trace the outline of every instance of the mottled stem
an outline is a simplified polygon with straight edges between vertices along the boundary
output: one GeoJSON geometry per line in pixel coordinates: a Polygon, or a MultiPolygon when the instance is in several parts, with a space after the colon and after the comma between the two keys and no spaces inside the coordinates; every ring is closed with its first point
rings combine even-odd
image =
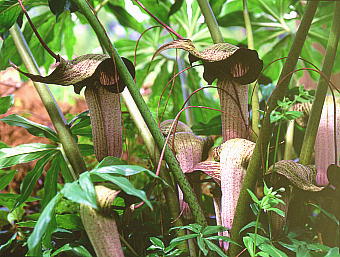
{"type": "Polygon", "coordinates": [[[222,81],[218,81],[218,87],[225,89],[223,90],[218,90],[220,101],[222,113],[221,112],[222,126],[222,130],[223,142],[233,138],[248,138],[249,133],[248,128],[248,86],[232,83],[227,80],[222,81]],[[224,91],[228,91],[228,94],[224,91]]]}
{"type": "Polygon", "coordinates": [[[92,245],[98,257],[125,257],[121,246],[119,235],[117,228],[116,223],[114,219],[110,214],[110,208],[116,196],[118,195],[119,191],[112,190],[107,188],[103,186],[96,186],[96,190],[98,202],[100,207],[101,211],[97,211],[94,209],[86,205],[80,205],[80,214],[82,218],[83,223],[92,245]]]}
{"type": "Polygon", "coordinates": [[[122,153],[122,123],[120,105],[120,95],[115,93],[110,92],[101,86],[88,86],[85,90],[85,98],[89,108],[92,128],[93,141],[95,150],[96,158],[100,161],[107,156],[114,156],[120,158],[122,153]]]}

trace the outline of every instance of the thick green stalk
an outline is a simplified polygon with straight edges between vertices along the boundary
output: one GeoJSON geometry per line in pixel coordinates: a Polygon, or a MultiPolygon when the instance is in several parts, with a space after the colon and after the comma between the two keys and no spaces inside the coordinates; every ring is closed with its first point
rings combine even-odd
{"type": "MultiPolygon", "coordinates": [[[[300,163],[306,165],[311,163],[311,159],[314,149],[315,141],[320,121],[322,111],[324,103],[328,88],[328,84],[326,80],[321,76],[319,81],[315,95],[315,99],[313,103],[307,126],[304,138],[300,156],[300,163]]],[[[322,71],[329,79],[331,74],[334,63],[335,58],[339,41],[340,33],[340,2],[336,2],[331,30],[329,36],[325,57],[322,69],[322,71]]]]}
{"type": "Polygon", "coordinates": [[[217,23],[217,21],[208,1],[206,0],[197,0],[202,13],[204,15],[205,21],[207,25],[214,43],[222,43],[223,41],[223,37],[221,32],[217,23]]]}
{"type": "MultiPolygon", "coordinates": [[[[260,131],[259,137],[256,143],[256,146],[248,167],[242,186],[239,199],[236,210],[236,213],[231,233],[233,239],[238,242],[242,242],[239,233],[240,230],[247,222],[248,213],[250,213],[249,209],[250,197],[247,191],[248,187],[250,189],[254,188],[257,178],[262,176],[261,164],[266,160],[266,150],[271,137],[273,128],[270,122],[270,113],[275,109],[278,100],[282,99],[285,95],[291,78],[291,74],[275,88],[269,100],[268,107],[260,131]]],[[[319,1],[309,1],[307,4],[305,13],[302,20],[295,37],[287,59],[281,73],[279,81],[281,81],[286,75],[294,70],[312,21],[316,11],[319,1]]],[[[230,250],[231,256],[236,256],[238,253],[240,248],[233,244],[232,243],[230,250]]]]}
{"type": "MultiPolygon", "coordinates": [[[[80,173],[86,171],[86,166],[84,161],[80,153],[78,146],[75,141],[66,123],[65,119],[54,98],[49,89],[45,84],[34,82],[34,85],[46,109],[57,132],[66,156],[74,171],[72,175],[73,179],[77,179],[80,173]]],[[[24,37],[23,36],[18,25],[14,25],[10,30],[10,33],[13,38],[16,47],[21,58],[27,69],[30,73],[39,74],[38,67],[24,37]]]]}
{"type": "MultiPolygon", "coordinates": [[[[94,30],[98,38],[113,59],[121,77],[129,89],[130,93],[141,113],[159,149],[162,149],[165,142],[164,138],[159,129],[149,109],[134,82],[134,81],[118,53],[110,41],[103,27],[88,5],[85,0],[72,0],[79,8],[94,30]]],[[[166,147],[165,155],[165,159],[184,194],[191,209],[196,222],[206,227],[207,223],[202,209],[199,205],[196,197],[189,183],[182,172],[180,167],[175,157],[169,147],[166,147]]]]}
{"type": "MultiPolygon", "coordinates": [[[[260,120],[259,105],[258,88],[256,82],[254,82],[250,84],[250,85],[251,107],[252,105],[252,130],[255,135],[254,134],[253,137],[256,141],[256,139],[259,134],[259,122],[260,120]]],[[[246,31],[247,39],[247,44],[249,49],[254,49],[254,42],[252,30],[252,27],[248,10],[247,1],[248,0],[243,0],[243,13],[246,31]]]]}

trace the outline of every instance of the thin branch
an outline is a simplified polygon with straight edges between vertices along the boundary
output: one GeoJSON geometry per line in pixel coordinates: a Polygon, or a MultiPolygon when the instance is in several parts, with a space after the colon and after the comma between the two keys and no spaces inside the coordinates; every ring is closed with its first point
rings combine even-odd
{"type": "Polygon", "coordinates": [[[57,61],[60,59],[59,55],[55,54],[48,46],[44,41],[37,30],[30,18],[21,0],[18,0],[18,2],[32,29],[34,33],[38,39],[40,43],[49,54],[57,61]]]}

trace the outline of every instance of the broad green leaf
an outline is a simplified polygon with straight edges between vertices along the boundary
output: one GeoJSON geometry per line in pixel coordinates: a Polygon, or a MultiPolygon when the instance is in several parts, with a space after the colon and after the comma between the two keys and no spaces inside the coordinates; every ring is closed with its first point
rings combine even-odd
{"type": "Polygon", "coordinates": [[[69,243],[67,244],[66,244],[54,252],[53,253],[51,256],[51,257],[56,256],[62,252],[66,252],[67,251],[71,252],[77,256],[88,257],[92,257],[91,253],[83,246],[81,245],[73,245],[69,243]]]}
{"type": "Polygon", "coordinates": [[[145,30],[143,25],[139,22],[124,9],[123,7],[108,3],[107,6],[110,11],[114,14],[118,21],[122,26],[131,28],[140,33],[141,33],[145,30]]]}
{"type": "Polygon", "coordinates": [[[127,162],[119,158],[111,156],[107,156],[109,157],[105,157],[101,162],[96,165],[95,169],[96,169],[108,166],[119,165],[126,165],[127,163],[127,162]]]}
{"type": "MultiPolygon", "coordinates": [[[[3,206],[9,209],[13,209],[14,206],[17,201],[17,200],[20,196],[19,194],[1,193],[0,194],[0,206],[3,206]]],[[[25,202],[31,202],[39,200],[36,198],[30,197],[26,199],[25,202]]]]}
{"type": "Polygon", "coordinates": [[[64,41],[63,39],[64,44],[63,45],[65,48],[68,59],[73,59],[74,47],[76,43],[77,39],[73,30],[75,25],[74,21],[72,20],[71,15],[67,15],[64,22],[64,41]]]}
{"type": "Polygon", "coordinates": [[[180,9],[183,4],[183,1],[185,0],[175,0],[171,7],[169,12],[168,15],[169,17],[174,14],[179,10],[180,10],[180,9]]]}
{"type": "Polygon", "coordinates": [[[72,1],[68,0],[48,0],[49,5],[51,12],[57,16],[57,17],[63,13],[65,11],[74,11],[78,8],[75,6],[74,6],[72,1]]]}
{"type": "Polygon", "coordinates": [[[40,137],[46,137],[56,142],[60,141],[59,140],[58,136],[55,131],[48,127],[34,122],[15,114],[13,114],[0,119],[0,120],[11,126],[17,126],[25,128],[29,132],[33,135],[40,137]]]}
{"type": "Polygon", "coordinates": [[[296,257],[312,257],[312,256],[309,252],[308,248],[304,245],[301,245],[297,248],[296,257]]]}
{"type": "Polygon", "coordinates": [[[251,256],[254,256],[255,255],[253,247],[254,247],[254,244],[253,239],[247,236],[245,237],[243,237],[243,242],[251,256]]]}
{"type": "Polygon", "coordinates": [[[204,239],[213,240],[223,240],[221,241],[232,243],[240,246],[239,244],[234,241],[230,238],[225,236],[209,236],[211,237],[207,237],[204,239]]]}
{"type": "Polygon", "coordinates": [[[64,214],[60,215],[56,215],[56,219],[58,228],[61,228],[69,230],[75,230],[79,231],[84,229],[82,223],[81,218],[76,214],[64,214]]]}
{"type": "Polygon", "coordinates": [[[152,244],[162,249],[166,248],[165,247],[163,241],[156,237],[150,237],[150,242],[151,240],[152,244]]]}
{"type": "Polygon", "coordinates": [[[96,195],[94,189],[94,187],[92,183],[89,179],[89,175],[85,175],[89,172],[85,172],[81,174],[79,181],[77,181],[70,183],[66,183],[64,187],[61,192],[64,196],[65,197],[70,200],[80,204],[84,204],[96,209],[97,209],[96,195]],[[86,189],[89,189],[89,192],[86,191],[86,189]],[[84,183],[83,185],[80,183],[84,183]]]}
{"type": "Polygon", "coordinates": [[[266,253],[270,254],[269,255],[269,256],[274,257],[289,257],[286,254],[272,245],[268,243],[265,243],[258,245],[259,248],[266,253]]]}
{"type": "Polygon", "coordinates": [[[79,144],[78,146],[82,156],[86,156],[93,155],[94,153],[94,149],[93,145],[87,144],[79,144]]]}
{"type": "Polygon", "coordinates": [[[204,241],[210,250],[211,250],[218,253],[220,257],[221,256],[224,257],[228,257],[223,251],[222,249],[215,244],[208,240],[209,239],[204,238],[204,241]]]}
{"type": "Polygon", "coordinates": [[[198,234],[201,233],[202,230],[202,226],[198,224],[194,223],[195,224],[191,224],[183,226],[174,227],[170,229],[170,231],[176,229],[187,229],[198,234]]]}
{"type": "Polygon", "coordinates": [[[208,240],[202,240],[204,239],[200,236],[199,236],[195,239],[197,240],[197,244],[200,250],[203,252],[204,256],[207,256],[208,252],[208,249],[206,247],[206,241],[210,241],[208,240]]]}
{"type": "Polygon", "coordinates": [[[71,174],[71,171],[69,166],[66,162],[62,154],[58,154],[56,157],[57,161],[58,159],[59,168],[60,170],[65,183],[69,183],[74,181],[74,179],[71,174]]]}
{"type": "Polygon", "coordinates": [[[177,237],[175,238],[170,241],[170,244],[172,244],[183,241],[190,239],[195,238],[199,235],[197,234],[188,234],[183,236],[177,237]]]}
{"type": "Polygon", "coordinates": [[[27,174],[24,178],[20,188],[21,188],[21,193],[19,198],[18,198],[14,207],[15,208],[22,204],[31,194],[33,190],[36,185],[36,183],[42,174],[45,166],[51,158],[53,154],[48,154],[39,160],[38,160],[34,168],[29,172],[27,174]]]}
{"type": "Polygon", "coordinates": [[[218,115],[214,116],[207,121],[198,123],[193,125],[191,128],[195,134],[202,135],[220,135],[222,130],[221,117],[221,115],[218,115]]]}
{"type": "Polygon", "coordinates": [[[29,162],[42,157],[48,154],[52,154],[57,152],[58,151],[57,146],[47,144],[37,143],[33,143],[31,144],[25,144],[10,148],[1,148],[0,151],[0,168],[5,168],[18,164],[29,162]]]}
{"type": "Polygon", "coordinates": [[[148,200],[144,191],[137,189],[133,186],[129,180],[123,177],[112,176],[111,174],[96,172],[91,171],[91,175],[95,175],[103,179],[111,182],[117,186],[126,193],[137,197],[144,201],[152,210],[152,206],[149,200],[148,200]]]}
{"type": "Polygon", "coordinates": [[[29,237],[27,241],[29,250],[29,252],[34,252],[40,246],[42,238],[48,229],[52,220],[54,217],[54,209],[55,207],[62,197],[62,194],[58,193],[48,204],[44,209],[40,216],[32,233],[29,237]]]}
{"type": "Polygon", "coordinates": [[[258,204],[260,203],[260,202],[258,198],[256,196],[251,190],[247,189],[247,191],[251,197],[254,202],[258,204]]]}
{"type": "MultiPolygon", "coordinates": [[[[57,193],[57,186],[59,170],[59,159],[55,157],[51,162],[51,164],[48,170],[47,171],[46,176],[44,182],[44,195],[42,200],[41,203],[42,208],[44,208],[48,203],[57,193]]],[[[58,153],[59,156],[62,153],[58,153]]]]}
{"type": "Polygon", "coordinates": [[[10,28],[11,28],[17,19],[21,11],[21,10],[16,0],[1,0],[0,3],[0,23],[1,25],[0,30],[0,34],[1,34],[5,32],[10,28]]]}
{"type": "Polygon", "coordinates": [[[328,252],[326,256],[325,254],[325,257],[340,257],[339,248],[340,247],[333,247],[335,248],[331,248],[328,252]]]}
{"type": "MultiPolygon", "coordinates": [[[[97,173],[110,174],[114,174],[126,176],[131,176],[142,172],[146,172],[148,170],[140,166],[132,165],[114,165],[112,166],[107,166],[99,168],[96,168],[91,171],[91,173],[97,173]]],[[[148,173],[149,175],[150,173],[150,172],[154,175],[150,170],[148,173]]]]}
{"type": "Polygon", "coordinates": [[[0,190],[3,190],[12,180],[16,172],[16,170],[0,170],[0,190]]]}
{"type": "Polygon", "coordinates": [[[208,226],[204,228],[201,233],[204,235],[208,235],[220,232],[226,231],[228,229],[222,226],[208,226]]]}
{"type": "MultiPolygon", "coordinates": [[[[170,3],[168,2],[163,1],[147,0],[140,0],[141,3],[154,15],[161,20],[167,24],[168,22],[168,15],[170,7],[170,3]]],[[[139,7],[143,13],[146,13],[142,8],[133,1],[133,3],[139,7]]]]}
{"type": "Polygon", "coordinates": [[[14,101],[14,97],[13,95],[9,95],[9,96],[0,97],[0,114],[5,114],[12,105],[13,105],[14,101]]]}

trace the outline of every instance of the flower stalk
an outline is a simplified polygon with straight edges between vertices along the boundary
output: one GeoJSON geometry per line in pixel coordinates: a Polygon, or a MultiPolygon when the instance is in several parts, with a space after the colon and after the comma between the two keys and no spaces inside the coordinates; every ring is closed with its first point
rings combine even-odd
{"type": "MultiPolygon", "coordinates": [[[[315,95],[315,99],[313,103],[304,138],[300,156],[300,163],[305,164],[310,164],[315,142],[316,136],[317,134],[323,107],[328,88],[328,84],[326,80],[321,76],[320,78],[315,95]]],[[[339,41],[340,33],[340,2],[336,2],[335,7],[332,25],[327,46],[326,53],[322,69],[322,71],[329,79],[333,67],[339,41]]]]}
{"type": "MultiPolygon", "coordinates": [[[[131,95],[139,109],[159,149],[162,149],[165,142],[164,138],[158,128],[157,124],[152,116],[152,115],[134,82],[134,81],[114,46],[110,41],[103,27],[88,5],[85,0],[72,0],[78,7],[79,9],[86,18],[96,33],[98,38],[113,60],[114,58],[115,65],[123,81],[127,86],[131,95]]],[[[166,148],[165,155],[165,159],[168,164],[170,169],[184,194],[193,214],[195,221],[202,226],[206,226],[207,222],[202,209],[199,205],[196,197],[184,175],[175,157],[168,146],[166,148]]]]}
{"type": "MultiPolygon", "coordinates": [[[[234,220],[231,234],[233,239],[237,242],[241,243],[241,237],[239,234],[240,229],[247,223],[247,215],[249,208],[249,204],[251,200],[247,190],[248,189],[254,188],[257,179],[261,174],[261,166],[264,159],[265,161],[266,150],[272,134],[273,127],[270,122],[270,115],[277,105],[277,101],[284,97],[290,81],[292,75],[290,75],[275,88],[269,100],[268,106],[260,131],[252,157],[248,166],[246,175],[245,176],[236,210],[235,220],[234,220]]],[[[289,73],[293,71],[295,67],[310,27],[318,5],[319,1],[309,1],[306,6],[306,10],[295,36],[292,46],[285,64],[281,72],[279,81],[289,73]]],[[[240,249],[238,246],[233,244],[230,248],[230,252],[231,256],[236,256],[240,249]]]]}

